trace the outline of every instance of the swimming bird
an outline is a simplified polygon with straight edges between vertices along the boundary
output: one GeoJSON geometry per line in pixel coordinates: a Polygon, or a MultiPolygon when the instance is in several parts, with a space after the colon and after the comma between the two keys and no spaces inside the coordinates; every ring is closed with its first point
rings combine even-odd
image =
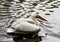
{"type": "Polygon", "coordinates": [[[7,32],[10,32],[10,31],[11,30],[11,32],[15,32],[17,31],[26,32],[24,33],[29,32],[39,32],[41,29],[42,28],[38,26],[39,24],[37,19],[35,18],[38,18],[44,21],[48,21],[47,20],[38,15],[36,12],[34,12],[29,15],[32,15],[28,18],[23,18],[23,17],[18,19],[14,22],[12,23],[10,30],[9,30],[8,28],[7,32]],[[13,29],[11,29],[11,28],[12,28],[13,29]]]}

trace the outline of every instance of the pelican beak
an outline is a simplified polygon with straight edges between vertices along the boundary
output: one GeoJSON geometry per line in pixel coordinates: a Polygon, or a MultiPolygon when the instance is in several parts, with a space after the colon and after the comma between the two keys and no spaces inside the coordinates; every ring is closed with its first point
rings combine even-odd
{"type": "Polygon", "coordinates": [[[39,19],[40,22],[44,21],[49,22],[47,20],[42,17],[38,15],[36,15],[35,18],[39,19]]]}

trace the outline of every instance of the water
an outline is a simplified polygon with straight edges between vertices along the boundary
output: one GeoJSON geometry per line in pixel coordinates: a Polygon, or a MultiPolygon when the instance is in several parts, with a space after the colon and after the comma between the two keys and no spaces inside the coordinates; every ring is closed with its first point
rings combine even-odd
{"type": "MultiPolygon", "coordinates": [[[[1,35],[1,32],[2,32],[2,34],[4,34],[5,35],[6,34],[6,29],[5,28],[10,28],[10,25],[11,25],[12,21],[14,21],[16,18],[25,17],[25,15],[27,15],[30,14],[30,12],[35,11],[35,12],[38,12],[43,17],[49,21],[50,24],[54,27],[51,29],[52,32],[57,32],[57,33],[60,32],[60,14],[59,14],[60,13],[60,0],[8,0],[8,1],[5,0],[5,1],[4,0],[0,0],[0,31],[2,31],[0,32],[1,35]],[[16,13],[18,13],[16,14],[16,13]]],[[[57,38],[53,36],[47,36],[47,39],[43,40],[42,42],[48,42],[51,41],[52,42],[52,39],[54,39],[54,38],[57,39],[56,41],[53,40],[54,42],[59,42],[59,38],[57,38]],[[52,37],[50,38],[50,37],[52,37]],[[51,39],[51,38],[53,38],[51,39]],[[49,38],[49,39],[48,38],[49,38]]],[[[50,35],[53,35],[53,34],[51,34],[47,31],[50,35]]],[[[45,27],[44,27],[45,28],[45,27]]],[[[49,29],[48,29],[49,30],[49,29]]],[[[56,35],[57,35],[57,34],[56,35]]]]}

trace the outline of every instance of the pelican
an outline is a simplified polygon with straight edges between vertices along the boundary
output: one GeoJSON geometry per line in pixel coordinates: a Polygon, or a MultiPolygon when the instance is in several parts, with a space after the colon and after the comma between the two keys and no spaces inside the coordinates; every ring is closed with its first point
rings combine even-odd
{"type": "MultiPolygon", "coordinates": [[[[43,21],[47,21],[47,20],[38,15],[36,12],[34,12],[29,15],[32,15],[28,18],[21,18],[17,19],[15,22],[13,22],[10,29],[7,29],[8,34],[9,33],[19,31],[21,34],[22,32],[26,33],[35,32],[33,33],[37,32],[36,33],[40,31],[41,29],[41,27],[39,27],[39,24],[37,19],[40,19],[43,21]]],[[[40,21],[41,20],[39,20],[39,21],[40,21]]]]}

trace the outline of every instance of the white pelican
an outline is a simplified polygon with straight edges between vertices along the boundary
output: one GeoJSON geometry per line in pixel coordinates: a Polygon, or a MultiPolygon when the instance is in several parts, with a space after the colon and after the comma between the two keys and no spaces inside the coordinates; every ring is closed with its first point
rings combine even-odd
{"type": "MultiPolygon", "coordinates": [[[[17,31],[30,32],[36,32],[40,31],[41,26],[40,28],[38,25],[38,23],[36,18],[38,18],[44,21],[48,21],[47,20],[36,14],[38,13],[34,12],[33,12],[30,17],[31,18],[20,18],[16,20],[16,21],[12,23],[10,30],[8,29],[7,28],[7,32],[13,32],[17,31]],[[12,28],[14,29],[11,29],[12,28]]],[[[40,21],[40,20],[39,19],[39,21],[40,21]]]]}

